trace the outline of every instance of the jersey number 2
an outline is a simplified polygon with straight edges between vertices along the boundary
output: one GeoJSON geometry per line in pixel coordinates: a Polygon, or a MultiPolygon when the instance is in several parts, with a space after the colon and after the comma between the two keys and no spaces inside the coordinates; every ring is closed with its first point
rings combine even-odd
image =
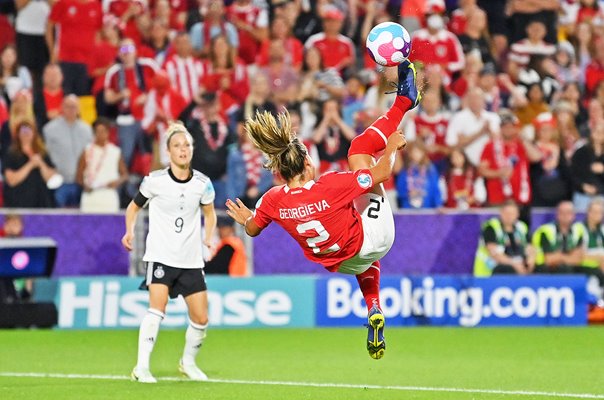
{"type": "Polygon", "coordinates": [[[325,229],[321,222],[316,220],[314,220],[301,224],[296,227],[298,233],[303,234],[311,230],[316,230],[317,236],[307,239],[306,241],[308,245],[312,249],[314,253],[327,253],[334,252],[340,250],[339,244],[334,244],[328,248],[323,250],[319,249],[318,243],[324,242],[329,239],[330,235],[325,229]]]}

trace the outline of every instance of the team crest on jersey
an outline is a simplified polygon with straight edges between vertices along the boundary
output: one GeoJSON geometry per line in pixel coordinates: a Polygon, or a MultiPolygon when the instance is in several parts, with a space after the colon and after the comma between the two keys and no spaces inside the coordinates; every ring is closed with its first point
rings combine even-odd
{"type": "Polygon", "coordinates": [[[160,279],[162,279],[165,275],[165,271],[164,271],[162,266],[160,266],[155,269],[154,274],[155,278],[160,279]]]}
{"type": "Polygon", "coordinates": [[[366,174],[362,173],[364,174],[359,174],[357,177],[357,181],[360,187],[364,189],[366,189],[372,186],[372,179],[370,175],[366,174]]]}

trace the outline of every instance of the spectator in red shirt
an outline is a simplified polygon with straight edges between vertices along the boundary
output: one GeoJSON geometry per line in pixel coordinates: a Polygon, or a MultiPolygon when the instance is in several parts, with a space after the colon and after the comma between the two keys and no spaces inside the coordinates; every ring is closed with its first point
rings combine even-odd
{"type": "MultiPolygon", "coordinates": [[[[283,40],[285,51],[285,63],[291,66],[297,70],[301,69],[304,53],[304,48],[301,42],[292,35],[291,28],[284,17],[277,16],[272,20],[271,31],[271,39],[278,39],[283,40]]],[[[266,39],[262,42],[256,62],[259,66],[266,66],[269,62],[269,49],[271,41],[272,40],[266,39]]]]}
{"type": "Polygon", "coordinates": [[[143,117],[143,110],[152,78],[159,69],[157,65],[153,60],[146,58],[137,58],[136,47],[132,39],[125,39],[120,43],[119,54],[120,62],[108,69],[105,79],[104,90],[105,102],[117,105],[119,114],[116,120],[119,140],[125,162],[130,168],[136,148],[141,153],[148,153],[150,149],[141,125],[143,117]]]}
{"type": "Polygon", "coordinates": [[[453,74],[460,71],[464,68],[465,61],[462,47],[457,37],[446,29],[443,16],[445,8],[437,4],[433,4],[426,9],[426,28],[421,29],[414,34],[412,38],[410,60],[421,62],[426,65],[439,64],[444,70],[447,75],[444,82],[445,86],[449,86],[453,74]]]}
{"type": "Polygon", "coordinates": [[[586,97],[591,98],[595,93],[595,89],[600,81],[604,80],[604,38],[599,38],[595,40],[592,61],[587,66],[585,72],[585,79],[586,97]]]}
{"type": "Polygon", "coordinates": [[[324,32],[318,33],[311,36],[305,43],[305,49],[316,47],[321,53],[325,68],[334,68],[341,72],[354,63],[355,59],[355,49],[354,44],[351,40],[340,33],[344,20],[344,14],[336,8],[332,6],[325,6],[322,15],[323,26],[324,32]]]}
{"type": "Polygon", "coordinates": [[[66,94],[75,94],[79,97],[90,93],[89,78],[87,67],[93,54],[90,50],[98,31],[102,26],[102,12],[100,3],[95,0],[59,0],[53,5],[47,25],[46,40],[51,53],[51,62],[59,62],[64,75],[63,88],[66,94]],[[58,37],[58,43],[54,40],[58,37]]]}
{"type": "Polygon", "coordinates": [[[428,90],[423,94],[420,112],[415,117],[415,123],[417,135],[417,140],[421,141],[430,159],[441,174],[444,170],[445,164],[447,157],[451,150],[446,144],[446,133],[450,114],[441,111],[442,103],[438,90],[432,88],[428,90]]]}
{"type": "Polygon", "coordinates": [[[451,208],[455,208],[463,210],[480,205],[474,194],[474,187],[476,182],[477,176],[476,170],[467,159],[463,151],[457,149],[453,149],[449,156],[449,167],[446,180],[447,184],[447,198],[445,206],[451,208]]]}
{"type": "Polygon", "coordinates": [[[147,8],[146,3],[140,0],[109,0],[108,5],[108,13],[111,15],[116,17],[120,21],[118,25],[124,38],[129,38],[135,41],[138,46],[141,42],[141,35],[138,29],[137,22],[137,18],[147,12],[147,8]]]}
{"type": "Polygon", "coordinates": [[[485,178],[487,193],[487,201],[489,205],[499,205],[510,199],[515,200],[518,204],[525,205],[529,204],[531,200],[531,186],[529,174],[529,162],[538,162],[541,158],[541,152],[528,141],[523,142],[519,135],[519,122],[516,116],[508,110],[504,110],[500,113],[501,121],[501,136],[493,137],[485,146],[482,153],[479,166],[479,174],[485,178]]]}
{"type": "MultiPolygon", "coordinates": [[[[173,31],[179,32],[183,30],[185,25],[186,13],[178,10],[179,9],[172,9],[171,6],[170,1],[166,0],[158,0],[152,9],[153,11],[153,20],[159,20],[167,26],[173,31]]],[[[179,0],[183,5],[187,1],[181,1],[179,0]]]]}
{"type": "Polygon", "coordinates": [[[41,90],[34,95],[34,111],[36,115],[36,119],[38,126],[44,126],[48,121],[53,119],[61,114],[61,107],[64,95],[63,89],[62,88],[63,76],[62,72],[58,64],[48,64],[45,68],[43,74],[43,86],[41,90]]]}
{"type": "Polygon", "coordinates": [[[477,5],[475,0],[459,0],[459,8],[455,9],[451,14],[451,17],[448,24],[448,29],[453,33],[458,36],[460,36],[466,31],[466,27],[471,14],[476,10],[480,10],[477,5]]]}
{"type": "Polygon", "coordinates": [[[203,66],[200,60],[193,57],[193,50],[189,36],[186,32],[181,32],[173,39],[172,46],[175,53],[165,61],[164,68],[167,73],[173,88],[177,90],[183,96],[184,100],[188,103],[198,96],[200,88],[199,83],[203,75],[203,66]]]}
{"type": "Polygon", "coordinates": [[[254,64],[260,48],[260,43],[268,38],[268,31],[269,21],[267,11],[258,7],[250,0],[235,0],[231,6],[227,8],[227,19],[237,28],[239,36],[239,44],[238,55],[245,64],[254,64]]]}

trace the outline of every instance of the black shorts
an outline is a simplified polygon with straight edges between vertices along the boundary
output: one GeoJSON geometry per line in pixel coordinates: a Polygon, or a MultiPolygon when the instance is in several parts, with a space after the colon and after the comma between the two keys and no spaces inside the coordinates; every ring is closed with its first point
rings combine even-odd
{"type": "Polygon", "coordinates": [[[147,262],[146,278],[141,285],[141,289],[147,289],[149,284],[163,284],[169,287],[169,298],[175,298],[179,295],[186,297],[192,294],[205,291],[207,290],[203,269],[187,269],[171,267],[157,262],[147,262]]]}

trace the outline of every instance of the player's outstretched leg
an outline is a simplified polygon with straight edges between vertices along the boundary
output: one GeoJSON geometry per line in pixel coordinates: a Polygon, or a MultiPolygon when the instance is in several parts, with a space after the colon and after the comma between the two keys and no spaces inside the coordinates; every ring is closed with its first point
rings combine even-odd
{"type": "Polygon", "coordinates": [[[400,124],[405,113],[418,105],[421,99],[421,95],[417,89],[416,78],[416,71],[414,65],[408,61],[406,61],[398,65],[398,75],[397,94],[394,104],[384,115],[380,117],[360,135],[352,140],[348,155],[351,170],[370,167],[371,158],[385,149],[388,137],[396,130],[400,124]],[[371,157],[354,157],[352,156],[366,155],[371,157]],[[361,160],[368,160],[367,165],[361,160]],[[360,165],[353,165],[354,162],[360,165]],[[358,161],[353,158],[358,158],[358,161]]]}
{"type": "Polygon", "coordinates": [[[371,357],[375,359],[379,359],[383,357],[385,349],[385,342],[384,333],[385,319],[380,308],[379,294],[380,282],[380,261],[375,261],[366,271],[356,276],[362,293],[368,308],[368,324],[367,349],[371,357]]]}

